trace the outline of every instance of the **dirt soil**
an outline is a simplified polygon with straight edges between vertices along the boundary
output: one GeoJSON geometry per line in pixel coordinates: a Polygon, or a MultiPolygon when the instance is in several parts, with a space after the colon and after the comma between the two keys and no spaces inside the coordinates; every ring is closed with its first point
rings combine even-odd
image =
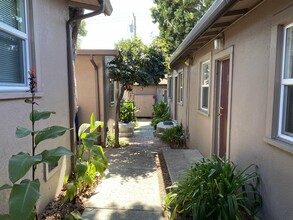
{"type": "MultiPolygon", "coordinates": [[[[80,213],[84,212],[85,207],[84,205],[87,201],[94,193],[94,187],[90,188],[87,188],[87,190],[79,195],[75,202],[71,202],[69,201],[63,202],[66,192],[64,187],[59,195],[54,201],[50,202],[42,213],[38,215],[38,220],[48,220],[65,219],[66,215],[75,210],[76,210],[80,213]]],[[[166,188],[171,185],[171,181],[166,164],[164,157],[162,152],[158,152],[155,156],[155,160],[158,174],[159,178],[160,191],[162,202],[166,194],[166,188]]],[[[167,220],[170,212],[166,211],[164,212],[167,220]]],[[[97,184],[99,181],[97,178],[97,184]]]]}

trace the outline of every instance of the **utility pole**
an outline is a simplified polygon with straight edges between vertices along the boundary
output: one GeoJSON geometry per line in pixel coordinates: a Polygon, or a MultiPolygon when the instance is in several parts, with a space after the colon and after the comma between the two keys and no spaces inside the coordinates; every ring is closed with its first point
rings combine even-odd
{"type": "Polygon", "coordinates": [[[136,17],[134,13],[133,14],[133,24],[134,36],[136,36],[136,17]]]}

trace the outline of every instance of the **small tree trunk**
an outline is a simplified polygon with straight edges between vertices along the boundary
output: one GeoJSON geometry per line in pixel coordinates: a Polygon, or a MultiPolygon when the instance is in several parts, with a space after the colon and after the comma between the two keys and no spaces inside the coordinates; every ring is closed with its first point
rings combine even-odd
{"type": "MultiPolygon", "coordinates": [[[[124,94],[124,90],[125,92],[123,85],[121,85],[120,91],[117,97],[116,107],[115,122],[115,147],[120,147],[119,140],[119,128],[120,112],[120,104],[124,94]]],[[[117,83],[117,91],[119,91],[119,83],[117,83]]]]}

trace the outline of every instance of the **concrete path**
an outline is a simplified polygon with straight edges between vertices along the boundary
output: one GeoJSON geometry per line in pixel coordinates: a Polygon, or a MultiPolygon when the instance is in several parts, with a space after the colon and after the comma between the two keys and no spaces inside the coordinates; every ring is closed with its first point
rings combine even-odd
{"type": "Polygon", "coordinates": [[[150,124],[149,120],[139,122],[139,129],[136,130],[133,138],[129,139],[131,145],[124,148],[114,149],[110,149],[106,152],[109,162],[108,174],[97,187],[95,195],[91,197],[87,204],[83,215],[84,219],[103,220],[124,220],[122,219],[138,220],[142,219],[147,220],[159,220],[164,219],[162,207],[162,198],[160,197],[159,182],[154,157],[156,152],[169,147],[153,136],[153,130],[150,124]]]}
{"type": "Polygon", "coordinates": [[[110,149],[106,151],[106,155],[109,161],[109,168],[105,177],[97,187],[95,195],[91,197],[86,205],[86,208],[83,214],[84,219],[89,220],[161,220],[166,219],[163,217],[162,200],[160,190],[158,175],[155,162],[155,154],[159,151],[163,153],[172,182],[176,181],[181,172],[190,167],[193,162],[200,160],[202,156],[197,150],[185,149],[172,149],[153,135],[154,130],[150,125],[150,120],[139,120],[139,128],[135,130],[134,137],[129,139],[124,138],[130,142],[130,146],[124,148],[110,149]]]}

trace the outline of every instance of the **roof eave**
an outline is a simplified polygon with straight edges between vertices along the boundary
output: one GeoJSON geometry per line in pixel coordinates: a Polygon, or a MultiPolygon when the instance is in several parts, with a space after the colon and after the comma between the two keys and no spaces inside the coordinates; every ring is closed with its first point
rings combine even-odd
{"type": "Polygon", "coordinates": [[[234,4],[238,0],[216,0],[213,4],[200,20],[198,22],[187,36],[172,55],[171,58],[170,62],[171,68],[183,55],[185,50],[192,44],[194,40],[201,36],[201,34],[209,28],[224,12],[234,4]]]}
{"type": "MultiPolygon", "coordinates": [[[[68,3],[69,6],[79,8],[83,8],[88,10],[92,10],[94,11],[99,9],[100,5],[99,1],[97,0],[96,3],[97,4],[89,4],[81,1],[69,0],[68,3]]],[[[113,10],[110,0],[104,0],[105,9],[104,14],[110,16],[112,14],[113,10]]]]}

